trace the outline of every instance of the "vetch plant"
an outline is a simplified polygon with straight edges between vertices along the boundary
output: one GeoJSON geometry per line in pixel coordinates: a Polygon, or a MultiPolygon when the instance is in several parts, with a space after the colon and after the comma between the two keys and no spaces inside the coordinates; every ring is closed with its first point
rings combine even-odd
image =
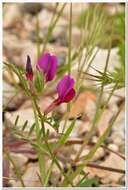
{"type": "Polygon", "coordinates": [[[37,68],[42,72],[43,72],[44,76],[46,82],[53,80],[56,74],[58,61],[56,56],[52,55],[48,53],[46,53],[42,55],[39,59],[37,64],[37,68]]]}
{"type": "Polygon", "coordinates": [[[27,56],[26,69],[26,76],[28,83],[29,81],[29,86],[32,91],[34,87],[33,85],[34,83],[38,93],[39,92],[42,93],[44,87],[44,83],[48,82],[54,79],[54,78],[56,74],[57,69],[58,61],[57,57],[54,55],[49,54],[51,53],[44,53],[38,60],[38,61],[36,65],[36,70],[34,75],[31,62],[31,60],[30,56],[27,56]],[[34,78],[34,82],[33,80],[34,78]]]}
{"type": "Polygon", "coordinates": [[[58,98],[55,100],[54,101],[45,111],[44,113],[47,114],[54,109],[54,108],[62,103],[67,103],[71,101],[74,97],[75,96],[74,83],[75,83],[74,79],[69,76],[71,75],[65,75],[58,83],[56,89],[56,90],[58,94],[58,98]]]}
{"type": "MultiPolygon", "coordinates": [[[[56,6],[57,14],[53,16],[50,24],[48,28],[48,32],[44,40],[43,48],[41,55],[39,44],[37,44],[37,61],[35,64],[35,71],[31,63],[31,59],[29,55],[27,57],[25,68],[19,67],[11,63],[5,63],[6,66],[18,76],[20,83],[17,87],[19,91],[23,91],[32,104],[32,108],[34,116],[34,122],[30,128],[28,126],[30,121],[26,121],[21,128],[17,127],[19,123],[19,116],[15,119],[14,125],[11,129],[17,139],[20,141],[21,145],[27,143],[31,145],[33,151],[37,156],[37,160],[39,167],[39,171],[38,176],[42,186],[50,186],[52,173],[55,165],[61,177],[58,182],[57,186],[69,187],[80,186],[88,186],[88,183],[93,186],[92,180],[97,184],[97,179],[90,179],[86,176],[85,167],[90,166],[96,168],[100,167],[100,169],[112,171],[124,174],[124,170],[108,167],[104,167],[96,163],[91,163],[92,158],[99,147],[105,147],[104,143],[111,131],[113,125],[124,106],[124,100],[121,104],[117,112],[113,114],[112,118],[106,127],[102,135],[97,136],[98,139],[96,143],[92,144],[88,154],[84,155],[84,149],[89,146],[94,133],[97,131],[98,123],[101,117],[116,89],[122,87],[119,84],[120,80],[114,80],[114,79],[107,70],[109,66],[108,64],[111,50],[111,42],[106,61],[104,71],[97,71],[99,75],[91,75],[90,68],[93,60],[96,54],[93,57],[93,50],[98,43],[104,38],[104,26],[106,20],[103,14],[100,13],[96,16],[97,11],[99,12],[98,5],[93,13],[88,13],[93,15],[92,24],[89,20],[89,15],[86,16],[86,21],[81,29],[81,39],[78,47],[74,52],[74,56],[72,50],[73,46],[72,39],[72,33],[73,29],[72,20],[72,15],[73,9],[70,3],[69,34],[69,41],[67,59],[67,63],[61,66],[58,63],[58,57],[50,52],[45,52],[47,44],[52,36],[52,33],[66,5],[65,3],[60,9],[58,5],[56,6]],[[95,83],[97,79],[100,83],[99,89],[95,86],[97,93],[97,97],[96,108],[94,116],[90,121],[90,128],[82,138],[76,135],[73,139],[71,135],[73,130],[77,125],[77,121],[78,117],[76,115],[68,121],[70,112],[73,104],[73,99],[77,98],[82,91],[86,91],[86,86],[83,82],[88,80],[88,76],[92,77],[95,83]],[[41,109],[40,100],[42,101],[47,91],[52,85],[54,91],[52,103],[43,109],[41,109]],[[70,150],[70,145],[74,145],[78,143],[79,147],[73,156],[65,157],[59,153],[63,153],[63,147],[70,150]],[[67,111],[64,113],[60,113],[61,117],[59,119],[54,116],[54,114],[48,114],[64,103],[67,105],[67,111]],[[107,99],[103,105],[102,105],[105,88],[107,83],[114,84],[107,99]],[[78,63],[78,71],[76,75],[73,75],[73,65],[78,63]],[[51,136],[51,132],[47,125],[56,133],[51,136]],[[61,121],[64,121],[64,127],[61,128],[61,121]],[[26,127],[29,130],[28,135],[25,131],[26,127]],[[87,37],[84,35],[88,28],[87,37]],[[84,49],[88,49],[84,55],[84,49]],[[47,166],[47,160],[51,162],[47,166]],[[75,180],[76,176],[79,179],[75,180]],[[83,55],[85,59],[82,59],[83,55]]],[[[10,155],[8,143],[4,149],[7,158],[12,164],[16,175],[22,186],[25,186],[25,182],[22,178],[20,168],[17,168],[10,155]]],[[[39,36],[39,26],[38,24],[37,39],[39,36]]],[[[88,87],[93,90],[91,85],[88,87]]],[[[114,153],[118,156],[117,152],[114,153]]],[[[111,40],[111,34],[110,36],[110,42],[111,40]]],[[[32,152],[28,147],[29,151],[32,152]]],[[[38,43],[40,43],[38,39],[38,43]]]]}
{"type": "MultiPolygon", "coordinates": [[[[72,79],[70,75],[65,75],[58,83],[56,87],[56,90],[58,94],[58,98],[54,100],[52,104],[50,105],[49,106],[44,112],[45,116],[47,114],[54,109],[54,108],[62,103],[67,103],[71,101],[74,97],[75,96],[75,92],[74,88],[75,82],[73,78],[72,79]]],[[[53,80],[56,74],[58,61],[56,56],[49,53],[45,53],[40,57],[36,66],[37,70],[38,70],[43,73],[45,79],[45,83],[46,82],[53,80]]],[[[31,63],[31,60],[29,56],[27,56],[26,69],[26,77],[29,82],[30,86],[31,89],[32,87],[33,75],[33,71],[31,63]]],[[[40,81],[36,81],[39,82],[40,84],[40,81]]]]}

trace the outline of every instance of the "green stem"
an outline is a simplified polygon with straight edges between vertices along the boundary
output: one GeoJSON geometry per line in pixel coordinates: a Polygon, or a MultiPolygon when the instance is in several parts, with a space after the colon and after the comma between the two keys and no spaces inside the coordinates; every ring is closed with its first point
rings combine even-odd
{"type": "Polygon", "coordinates": [[[70,13],[69,26],[69,42],[68,55],[68,72],[70,76],[71,73],[71,53],[72,39],[72,2],[70,5],[70,13]]]}
{"type": "MultiPolygon", "coordinates": [[[[41,175],[41,179],[42,185],[45,179],[46,174],[45,173],[45,160],[44,153],[43,155],[41,151],[38,151],[38,155],[39,165],[41,175]]],[[[36,130],[37,144],[40,145],[41,143],[41,138],[39,138],[40,130],[39,122],[38,117],[36,110],[36,105],[35,101],[36,103],[35,97],[32,97],[33,108],[35,119],[36,126],[36,130]]]]}
{"type": "Polygon", "coordinates": [[[44,44],[42,52],[43,54],[45,50],[50,37],[51,37],[51,35],[60,17],[63,12],[64,9],[66,5],[66,4],[65,2],[58,13],[57,17],[54,19],[54,14],[49,25],[47,34],[44,41],[44,44]]]}
{"type": "MultiPolygon", "coordinates": [[[[91,158],[93,157],[97,150],[102,144],[104,141],[108,136],[112,128],[112,127],[120,113],[121,112],[124,105],[124,102],[123,102],[116,114],[112,119],[110,122],[109,126],[107,128],[103,134],[98,140],[97,142],[88,154],[88,155],[85,156],[84,161],[83,163],[78,165],[76,171],[76,172],[71,173],[71,168],[68,174],[70,175],[70,177],[72,180],[73,182],[73,180],[83,169],[88,163],[91,158]]],[[[66,185],[66,181],[65,182],[64,180],[63,185],[66,185]]]]}
{"type": "Polygon", "coordinates": [[[44,182],[44,186],[47,186],[50,175],[51,174],[54,163],[54,161],[52,161],[52,162],[47,173],[47,175],[44,182]]]}
{"type": "MultiPolygon", "coordinates": [[[[78,152],[76,156],[75,161],[79,159],[79,157],[88,141],[90,138],[94,130],[94,128],[97,122],[98,122],[99,116],[99,112],[101,104],[102,97],[104,90],[104,83],[102,82],[100,93],[96,104],[96,110],[92,125],[90,130],[87,135],[89,136],[86,136],[83,144],[78,152]]],[[[106,64],[104,70],[103,76],[105,75],[108,67],[108,63],[110,55],[110,51],[111,49],[109,48],[107,57],[106,64]]]]}
{"type": "Polygon", "coordinates": [[[55,163],[65,178],[67,182],[73,186],[72,182],[69,177],[68,178],[66,174],[65,174],[58,161],[56,158],[57,157],[53,154],[48,142],[46,136],[44,126],[44,120],[41,113],[39,108],[36,102],[36,101],[35,97],[33,100],[35,100],[33,102],[36,109],[41,120],[41,127],[43,135],[44,141],[45,141],[45,145],[46,145],[50,155],[53,162],[55,162],[55,163]]]}
{"type": "Polygon", "coordinates": [[[40,56],[40,33],[39,35],[40,29],[39,22],[38,13],[36,16],[36,32],[37,46],[37,60],[40,56]]]}
{"type": "MultiPolygon", "coordinates": [[[[71,63],[72,59],[71,58],[71,54],[72,40],[72,3],[70,3],[70,12],[69,27],[69,41],[68,56],[68,73],[70,76],[71,72],[71,63]]],[[[71,103],[67,104],[67,111],[69,114],[71,107],[70,109],[70,104],[71,103]]],[[[63,132],[64,132],[68,118],[66,117],[65,123],[63,128],[63,132]]]]}
{"type": "Polygon", "coordinates": [[[6,151],[4,151],[8,159],[8,161],[9,159],[12,164],[15,170],[17,176],[21,183],[22,187],[25,187],[25,185],[20,172],[19,171],[19,167],[18,169],[15,163],[8,152],[6,151]]]}

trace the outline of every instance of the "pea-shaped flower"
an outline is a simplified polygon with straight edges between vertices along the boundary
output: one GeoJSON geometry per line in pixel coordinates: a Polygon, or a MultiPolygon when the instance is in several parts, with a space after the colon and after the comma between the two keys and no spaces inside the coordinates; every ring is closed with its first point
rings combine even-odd
{"type": "Polygon", "coordinates": [[[33,79],[33,72],[31,62],[31,60],[29,56],[27,56],[26,69],[26,76],[27,80],[32,81],[33,79]]]}
{"type": "Polygon", "coordinates": [[[56,74],[58,61],[56,56],[50,54],[50,53],[46,53],[42,55],[39,59],[37,64],[37,68],[41,71],[43,72],[46,83],[48,81],[54,80],[52,79],[54,78],[56,74]]]}
{"type": "Polygon", "coordinates": [[[69,75],[65,75],[58,83],[56,89],[58,94],[58,98],[53,101],[44,112],[44,114],[47,114],[53,110],[54,108],[62,103],[67,103],[69,102],[74,98],[75,94],[74,86],[75,82],[73,78],[72,79],[69,75]]]}

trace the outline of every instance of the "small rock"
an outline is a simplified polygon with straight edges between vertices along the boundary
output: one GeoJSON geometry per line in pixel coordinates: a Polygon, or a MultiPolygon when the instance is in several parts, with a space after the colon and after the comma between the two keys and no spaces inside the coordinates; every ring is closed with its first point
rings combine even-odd
{"type": "MultiPolygon", "coordinates": [[[[97,51],[98,49],[98,52],[93,60],[91,64],[92,67],[90,67],[89,72],[89,73],[94,75],[98,75],[98,72],[95,70],[101,71],[99,72],[103,72],[105,67],[108,51],[109,50],[103,49],[96,47],[93,51],[89,61],[88,60],[88,64],[89,62],[95,54],[97,51]],[[93,69],[94,68],[96,69],[93,69]]],[[[120,68],[120,61],[118,53],[118,50],[119,52],[118,48],[112,48],[111,51],[109,59],[108,67],[108,71],[112,72],[113,70],[114,72],[115,67],[118,68],[120,68]]],[[[81,62],[82,64],[84,60],[86,55],[87,50],[85,49],[84,48],[81,62]]],[[[76,71],[78,70],[78,64],[74,64],[73,68],[72,69],[76,71]]],[[[86,66],[88,66],[87,63],[86,66]]],[[[85,69],[87,68],[85,67],[84,67],[85,69]]],[[[85,78],[86,80],[86,75],[85,78]]],[[[96,85],[96,82],[95,83],[96,85]]]]}
{"type": "Polygon", "coordinates": [[[18,115],[19,117],[17,125],[18,128],[22,128],[22,127],[27,120],[28,122],[27,127],[24,129],[29,131],[30,127],[32,126],[35,121],[34,118],[34,114],[32,109],[30,108],[28,109],[27,109],[16,111],[9,113],[11,112],[6,112],[5,115],[5,122],[6,126],[10,127],[14,127],[13,126],[18,115]]]}
{"type": "MultiPolygon", "coordinates": [[[[50,185],[48,186],[54,187],[59,186],[61,182],[62,179],[63,181],[63,177],[61,173],[56,164],[54,164],[52,168],[52,170],[49,180],[48,184],[50,185]]],[[[50,167],[51,163],[51,160],[48,160],[47,166],[50,167]]],[[[61,161],[59,164],[60,164],[61,168],[63,168],[61,161]]],[[[48,169],[47,167],[46,169],[48,169]]]]}
{"type": "MultiPolygon", "coordinates": [[[[42,10],[41,11],[38,16],[39,20],[39,22],[41,29],[48,28],[50,22],[53,15],[53,13],[51,11],[44,9],[42,10]]],[[[66,26],[68,24],[67,20],[61,17],[60,18],[57,23],[54,31],[54,33],[56,29],[57,30],[56,28],[59,26],[66,26]]]]}
{"type": "Polygon", "coordinates": [[[94,114],[95,107],[95,103],[94,103],[96,99],[96,97],[93,93],[89,92],[84,92],[80,94],[73,105],[70,112],[69,117],[69,118],[73,118],[77,117],[82,114],[86,114],[85,113],[90,117],[91,117],[91,119],[94,114]]]}
{"type": "MultiPolygon", "coordinates": [[[[113,111],[114,114],[118,109],[118,104],[117,106],[118,102],[119,100],[120,102],[121,97],[124,98],[125,94],[125,88],[120,88],[122,89],[115,90],[114,94],[111,98],[108,104],[110,110],[113,111]]],[[[104,101],[106,101],[110,94],[108,93],[104,93],[103,97],[104,99],[104,101]]]]}
{"type": "Polygon", "coordinates": [[[104,158],[105,153],[104,149],[101,147],[99,148],[98,149],[92,159],[92,161],[100,160],[103,156],[104,158]]]}
{"type": "Polygon", "coordinates": [[[54,30],[50,40],[48,41],[52,43],[54,42],[58,45],[65,47],[69,46],[68,45],[67,33],[65,31],[65,27],[59,26],[58,26],[55,31],[54,30]]]}
{"type": "MultiPolygon", "coordinates": [[[[77,137],[78,135],[78,131],[80,130],[80,126],[84,123],[82,121],[78,120],[76,120],[74,127],[70,135],[70,137],[77,137]]],[[[65,122],[66,121],[61,121],[59,127],[59,133],[62,133],[65,122]]],[[[67,130],[73,121],[67,121],[65,129],[66,132],[66,128],[67,130]]]]}
{"type": "Polygon", "coordinates": [[[10,155],[14,162],[17,167],[22,169],[23,166],[27,163],[28,159],[27,157],[22,154],[18,153],[19,154],[13,153],[10,154],[10,155]]]}
{"type": "Polygon", "coordinates": [[[117,145],[115,144],[109,144],[108,147],[109,148],[114,151],[118,151],[119,149],[117,145]]]}
{"type": "MultiPolygon", "coordinates": [[[[86,167],[85,170],[85,172],[88,172],[94,176],[92,177],[97,176],[102,179],[100,180],[102,181],[103,179],[104,183],[110,184],[108,183],[116,183],[120,180],[119,179],[124,175],[120,173],[116,173],[104,170],[93,168],[86,167]]],[[[124,170],[125,168],[125,161],[117,155],[113,154],[115,153],[110,153],[110,155],[106,158],[107,159],[98,165],[109,167],[110,167],[118,169],[120,169],[124,170]]]]}
{"type": "MultiPolygon", "coordinates": [[[[6,112],[5,115],[5,125],[9,127],[9,128],[14,126],[15,121],[17,117],[18,116],[19,116],[18,123],[17,122],[17,127],[20,129],[22,129],[23,126],[26,121],[28,121],[26,128],[25,127],[24,132],[29,132],[31,126],[35,123],[35,119],[34,114],[32,108],[26,108],[28,109],[24,109],[16,111],[9,113],[11,112],[6,112]]],[[[44,126],[45,124],[45,128],[47,131],[48,129],[50,133],[55,133],[55,131],[49,124],[45,123],[44,126]]]]}
{"type": "Polygon", "coordinates": [[[43,3],[23,3],[22,6],[22,11],[25,13],[29,13],[33,15],[37,14],[38,13],[42,10],[43,6],[43,3]]]}
{"type": "MultiPolygon", "coordinates": [[[[85,112],[88,118],[91,120],[95,117],[94,116],[96,108],[95,99],[95,94],[94,97],[93,95],[94,99],[91,97],[88,97],[87,104],[86,102],[85,112]]],[[[91,94],[89,95],[91,96],[91,94]]]]}
{"type": "Polygon", "coordinates": [[[5,82],[3,84],[3,104],[7,110],[13,110],[13,111],[19,107],[25,100],[26,98],[22,92],[21,92],[16,95],[15,88],[11,85],[5,82]]]}
{"type": "Polygon", "coordinates": [[[6,8],[6,10],[4,16],[3,24],[4,28],[13,27],[15,27],[16,24],[20,22],[21,22],[22,18],[21,20],[22,16],[22,13],[19,5],[18,4],[10,3],[12,4],[8,4],[6,8]]]}
{"type": "MultiPolygon", "coordinates": [[[[102,72],[104,69],[106,62],[108,51],[109,50],[106,50],[100,49],[93,61],[91,65],[96,69],[102,72]],[[98,63],[100,64],[97,64],[98,63]]],[[[118,67],[119,69],[120,65],[118,52],[118,48],[114,48],[110,50],[112,51],[111,52],[108,65],[108,69],[109,71],[113,71],[115,67],[118,67]]],[[[95,74],[99,74],[92,68],[90,68],[90,72],[95,75],[95,74]]]]}
{"type": "MultiPolygon", "coordinates": [[[[4,34],[3,40],[3,44],[5,55],[8,59],[10,63],[11,62],[15,63],[15,56],[18,55],[18,57],[21,53],[24,43],[22,40],[22,43],[19,43],[19,40],[17,36],[8,32],[5,31],[4,34]],[[10,41],[13,41],[13,43],[10,43],[10,41]],[[13,53],[13,57],[12,55],[13,53]],[[11,45],[8,45],[9,44],[11,45]]],[[[19,60],[19,57],[18,58],[19,60]]]]}
{"type": "Polygon", "coordinates": [[[99,138],[97,136],[93,136],[92,138],[92,142],[94,143],[98,143],[97,142],[99,138]]]}
{"type": "MultiPolygon", "coordinates": [[[[33,163],[31,164],[32,163],[28,164],[28,165],[24,174],[22,177],[23,180],[26,187],[42,187],[42,185],[39,179],[38,174],[40,174],[40,171],[37,163],[33,163]]],[[[13,186],[16,187],[21,187],[21,183],[19,181],[15,181],[14,183],[13,181],[13,186]]]]}
{"type": "Polygon", "coordinates": [[[114,140],[113,138],[114,145],[115,144],[119,146],[123,144],[124,143],[120,137],[121,136],[116,136],[114,140]]]}
{"type": "Polygon", "coordinates": [[[76,47],[77,48],[80,43],[81,37],[81,32],[77,27],[73,27],[72,30],[72,42],[74,49],[76,47]]]}
{"type": "Polygon", "coordinates": [[[124,109],[119,115],[115,123],[114,124],[113,129],[112,127],[112,132],[110,136],[111,141],[118,146],[122,146],[124,145],[125,133],[125,116],[124,109]]]}
{"type": "MultiPolygon", "coordinates": [[[[6,34],[4,34],[3,42],[5,55],[7,59],[7,61],[15,64],[18,66],[20,66],[24,68],[25,68],[26,60],[27,55],[30,55],[31,59],[32,65],[35,65],[37,60],[36,49],[36,45],[35,45],[31,42],[27,40],[26,42],[26,40],[22,40],[22,43],[19,43],[19,41],[20,41],[18,37],[12,34],[8,33],[6,34]],[[10,44],[10,41],[12,41],[14,42],[10,44]],[[13,53],[13,57],[12,55],[13,53]],[[11,45],[8,45],[9,44],[11,45]]],[[[34,68],[35,70],[35,67],[34,68]]]]}
{"type": "Polygon", "coordinates": [[[80,126],[78,132],[78,136],[82,137],[80,138],[85,137],[85,134],[90,130],[91,126],[91,122],[83,122],[80,126]]]}
{"type": "MultiPolygon", "coordinates": [[[[88,9],[89,5],[88,3],[73,3],[72,6],[72,11],[73,9],[72,14],[73,20],[73,24],[76,24],[76,21],[81,13],[81,11],[84,11],[88,9]]],[[[70,13],[69,15],[70,7],[70,3],[67,3],[64,9],[63,14],[63,16],[67,19],[65,20],[69,20],[70,13]]],[[[49,5],[48,3],[46,4],[49,9],[50,9],[51,5],[54,9],[55,8],[55,4],[49,5]]],[[[59,4],[59,8],[62,7],[62,4],[59,4]]]]}
{"type": "MultiPolygon", "coordinates": [[[[52,17],[52,13],[49,11],[45,9],[44,9],[38,14],[39,22],[41,29],[44,28],[48,27],[51,19],[52,17]],[[43,26],[42,24],[43,22],[43,26]]],[[[35,20],[35,22],[36,22],[36,21],[35,20]]]]}
{"type": "Polygon", "coordinates": [[[14,73],[10,72],[9,73],[10,69],[7,69],[3,71],[3,79],[8,83],[12,85],[18,84],[19,83],[19,79],[17,75],[14,73]]]}
{"type": "Polygon", "coordinates": [[[2,173],[5,178],[3,178],[3,187],[8,187],[9,185],[9,171],[10,173],[9,169],[10,171],[9,164],[10,166],[9,161],[5,155],[3,153],[3,162],[2,160],[3,165],[3,169],[2,173]]]}
{"type": "Polygon", "coordinates": [[[110,119],[112,118],[113,114],[110,110],[105,110],[102,114],[98,123],[98,128],[97,126],[99,133],[100,136],[103,135],[104,131],[106,130],[109,125],[110,119]]]}
{"type": "MultiPolygon", "coordinates": [[[[90,151],[89,148],[84,148],[84,149],[81,154],[81,157],[84,156],[88,155],[90,151]]],[[[79,150],[78,149],[78,151],[79,151],[79,150]]],[[[75,156],[76,156],[76,155],[75,154],[75,156]]]]}

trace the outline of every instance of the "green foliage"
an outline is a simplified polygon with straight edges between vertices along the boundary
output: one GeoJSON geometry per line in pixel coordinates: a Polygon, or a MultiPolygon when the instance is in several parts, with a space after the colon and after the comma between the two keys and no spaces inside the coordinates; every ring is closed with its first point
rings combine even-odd
{"type": "Polygon", "coordinates": [[[43,92],[44,86],[44,81],[43,77],[42,72],[41,72],[37,70],[35,74],[35,80],[34,81],[35,87],[38,93],[41,94],[43,92]]]}
{"type": "Polygon", "coordinates": [[[121,66],[124,72],[125,70],[125,42],[123,39],[119,45],[119,53],[118,51],[120,58],[121,66]]]}
{"type": "Polygon", "coordinates": [[[20,81],[21,86],[27,96],[30,96],[31,95],[29,90],[27,81],[25,77],[25,70],[22,68],[15,65],[15,64],[4,62],[5,66],[6,66],[10,69],[16,74],[20,81]]]}
{"type": "Polygon", "coordinates": [[[119,32],[120,37],[119,46],[118,44],[119,50],[119,52],[118,53],[120,57],[120,69],[117,69],[116,67],[115,72],[115,77],[119,77],[121,82],[122,80],[124,84],[125,87],[125,14],[124,12],[117,15],[117,17],[116,27],[118,34],[119,32]]]}
{"type": "Polygon", "coordinates": [[[125,33],[125,7],[124,10],[122,12],[118,13],[113,16],[114,22],[114,27],[115,33],[119,35],[119,39],[122,40],[123,39],[124,41],[125,33]]]}
{"type": "MultiPolygon", "coordinates": [[[[83,28],[87,25],[85,33],[88,31],[91,31],[93,27],[95,34],[96,32],[96,27],[97,23],[102,22],[102,29],[99,36],[98,34],[97,37],[97,45],[102,48],[108,48],[109,45],[108,40],[110,36],[111,33],[113,33],[112,39],[112,47],[119,46],[120,44],[120,40],[123,39],[124,41],[125,29],[125,9],[123,6],[123,11],[114,15],[109,14],[108,12],[103,5],[104,4],[99,5],[95,4],[91,6],[90,5],[89,9],[83,11],[77,21],[76,24],[79,28],[83,28]],[[101,16],[103,18],[100,20],[101,16]]],[[[86,38],[86,42],[88,39],[88,34],[86,38]]]]}
{"type": "Polygon", "coordinates": [[[75,125],[76,120],[73,120],[71,124],[67,129],[65,133],[63,134],[58,142],[59,145],[61,145],[65,143],[72,131],[75,125]]]}
{"type": "Polygon", "coordinates": [[[102,4],[95,4],[91,6],[88,9],[83,11],[78,19],[76,24],[77,24],[78,27],[86,29],[85,30],[85,36],[86,34],[85,44],[89,44],[88,43],[92,46],[95,40],[95,46],[99,46],[104,48],[107,47],[108,47],[108,40],[110,33],[110,31],[109,30],[109,35],[106,36],[106,32],[108,34],[108,31],[107,31],[109,27],[108,26],[109,16],[107,12],[104,8],[102,4]]]}
{"type": "Polygon", "coordinates": [[[114,85],[117,84],[116,89],[117,89],[121,88],[125,86],[125,73],[124,68],[120,67],[122,68],[115,68],[113,72],[109,72],[107,71],[104,75],[103,72],[100,71],[95,69],[96,68],[91,67],[96,71],[97,71],[97,74],[94,75],[87,73],[84,74],[87,75],[90,77],[89,80],[93,80],[101,85],[103,82],[104,86],[112,84],[114,85]]]}
{"type": "MultiPolygon", "coordinates": [[[[83,11],[80,16],[76,24],[82,30],[83,34],[81,40],[80,45],[77,50],[72,53],[71,44],[71,36],[70,37],[70,42],[68,51],[69,55],[68,60],[70,64],[65,64],[60,66],[57,75],[57,79],[62,77],[61,76],[65,73],[71,69],[76,60],[78,61],[83,53],[85,47],[87,50],[85,57],[85,62],[80,62],[79,69],[81,73],[78,73],[78,80],[76,78],[76,84],[80,78],[80,74],[84,74],[88,76],[93,80],[99,82],[101,89],[97,89],[99,94],[98,99],[96,106],[96,111],[90,130],[85,137],[82,144],[83,148],[89,141],[95,129],[97,122],[100,118],[104,109],[105,109],[115,89],[113,88],[110,95],[105,104],[103,110],[101,110],[101,104],[103,97],[104,87],[109,84],[114,84],[116,89],[121,88],[125,86],[125,57],[124,28],[124,12],[114,16],[110,16],[104,9],[102,4],[93,4],[87,11],[83,11]],[[116,68],[112,73],[107,71],[109,56],[108,57],[104,71],[104,72],[99,71],[94,68],[97,73],[96,75],[92,75],[88,72],[85,72],[84,66],[89,64],[90,68],[92,63],[88,61],[92,55],[93,50],[97,45],[100,47],[109,49],[109,39],[113,40],[112,41],[112,46],[119,46],[120,68],[116,68]],[[110,26],[113,24],[113,27],[110,26]],[[113,33],[113,35],[109,34],[113,33]]],[[[25,74],[25,70],[12,64],[6,63],[4,64],[15,73],[18,77],[20,81],[20,85],[19,86],[31,100],[33,106],[32,108],[34,112],[35,120],[33,124],[30,128],[27,135],[24,132],[28,124],[27,120],[20,129],[17,126],[19,120],[19,116],[17,116],[12,129],[17,138],[24,140],[29,143],[32,147],[37,152],[40,171],[40,174],[39,174],[42,185],[47,185],[50,175],[52,171],[52,166],[55,164],[59,170],[62,175],[64,180],[61,185],[68,186],[73,186],[74,180],[78,175],[80,175],[86,165],[92,158],[95,153],[104,141],[108,135],[119,113],[117,113],[104,133],[98,140],[94,147],[91,149],[84,159],[82,164],[76,167],[76,171],[72,171],[70,167],[68,173],[69,174],[65,174],[60,164],[59,165],[60,161],[54,151],[65,144],[69,138],[75,126],[76,119],[74,119],[68,127],[65,121],[65,127],[62,133],[59,133],[60,120],[55,118],[54,111],[51,117],[48,117],[42,113],[41,114],[40,108],[37,102],[39,94],[43,94],[44,86],[44,81],[41,73],[38,70],[34,75],[34,90],[35,93],[31,92],[31,87],[26,79],[25,74]],[[50,130],[45,128],[45,124],[48,124],[51,128],[55,130],[57,134],[55,142],[50,142],[50,130]],[[51,161],[52,160],[49,170],[46,170],[45,161],[45,156],[47,155],[51,161]],[[34,131],[36,135],[36,139],[33,140],[31,136],[34,131]]],[[[49,41],[52,35],[52,33],[63,11],[66,4],[63,4],[59,11],[58,10],[58,15],[54,14],[48,28],[48,32],[44,40],[44,46],[41,52],[44,52],[49,41]]],[[[98,180],[94,178],[89,179],[84,176],[76,187],[88,187],[99,186],[98,180]]],[[[70,14],[70,22],[69,24],[70,28],[69,33],[71,35],[72,27],[72,17],[70,14]]],[[[79,157],[79,153],[81,154],[83,149],[81,147],[79,152],[79,151],[75,154],[79,157]]],[[[37,48],[38,56],[40,53],[40,43],[37,48]]],[[[78,86],[81,90],[83,86],[78,82],[78,86]]],[[[17,176],[22,179],[17,171],[17,176]]],[[[75,92],[79,94],[79,91],[75,92]]],[[[37,25],[38,30],[40,29],[37,25]]],[[[37,39],[39,37],[37,34],[37,39]]],[[[49,88],[49,86],[45,85],[49,88]]]]}
{"type": "Polygon", "coordinates": [[[99,185],[99,183],[97,179],[96,178],[86,179],[88,178],[83,178],[79,183],[77,186],[80,187],[98,187],[99,185]]]}
{"type": "Polygon", "coordinates": [[[57,133],[59,128],[59,123],[55,121],[53,117],[47,117],[45,118],[44,119],[44,123],[50,124],[48,125],[52,127],[50,128],[53,128],[57,133]]]}
{"type": "Polygon", "coordinates": [[[86,27],[85,26],[87,23],[87,29],[89,30],[91,29],[91,25],[96,17],[96,20],[101,14],[103,11],[105,15],[106,14],[107,14],[106,10],[105,12],[102,6],[102,3],[101,5],[97,4],[92,4],[87,10],[83,10],[80,15],[77,21],[76,22],[77,26],[80,28],[86,27]]]}

